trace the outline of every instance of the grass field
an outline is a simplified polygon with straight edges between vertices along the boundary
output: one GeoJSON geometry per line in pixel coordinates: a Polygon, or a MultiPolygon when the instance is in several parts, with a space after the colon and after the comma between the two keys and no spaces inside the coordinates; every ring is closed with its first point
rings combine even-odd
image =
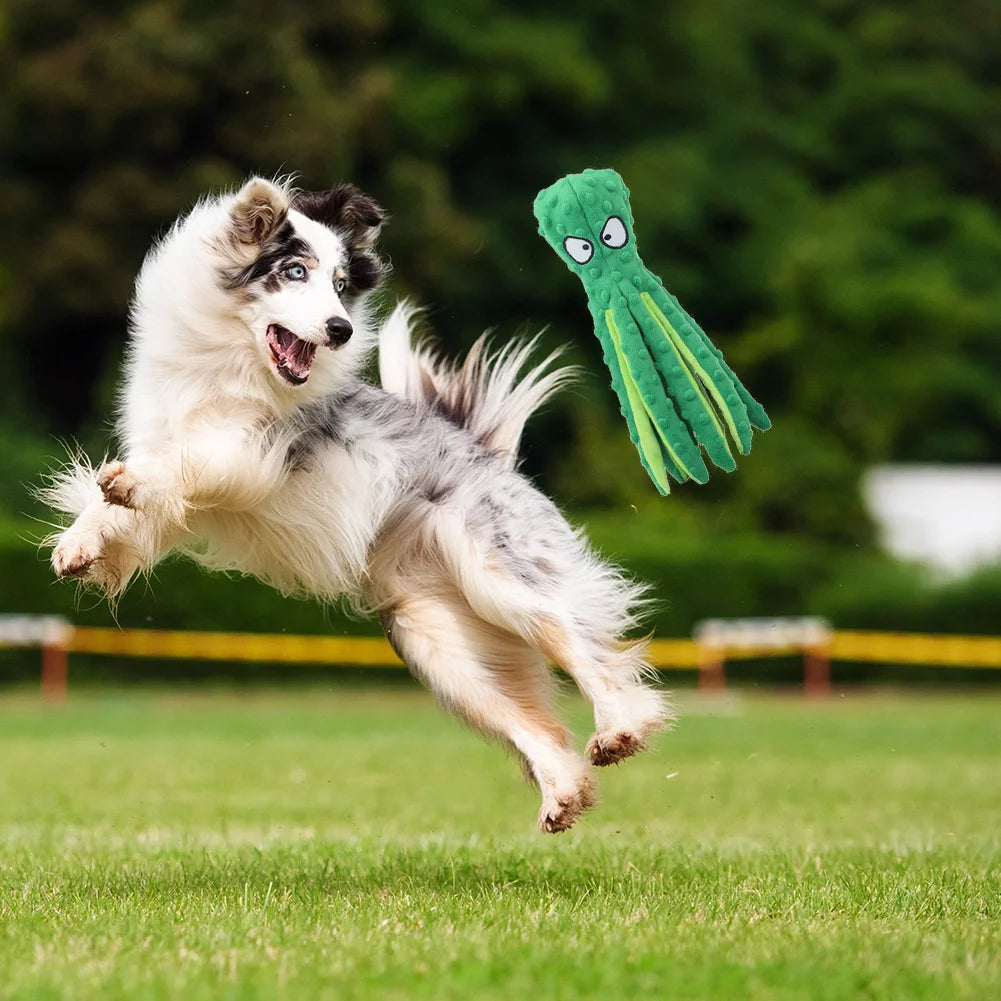
{"type": "MultiPolygon", "coordinates": [[[[739,697],[711,705],[682,700],[683,719],[655,752],[600,774],[603,804],[571,833],[554,838],[534,831],[537,802],[512,760],[438,713],[422,692],[392,688],[276,694],[75,693],[66,707],[45,709],[23,693],[0,699],[0,998],[554,999],[924,999],[1001,997],[1001,696],[847,697],[820,704],[793,698],[739,697]]],[[[580,737],[588,733],[583,707],[571,702],[580,737]]]]}

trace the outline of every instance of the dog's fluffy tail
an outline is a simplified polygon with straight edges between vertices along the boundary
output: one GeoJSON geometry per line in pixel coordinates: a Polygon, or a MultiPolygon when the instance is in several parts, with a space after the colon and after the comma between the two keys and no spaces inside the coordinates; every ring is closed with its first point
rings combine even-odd
{"type": "Polygon", "coordinates": [[[537,345],[538,337],[508,342],[499,351],[491,353],[488,333],[478,338],[461,364],[453,364],[444,359],[433,347],[412,342],[414,322],[419,310],[407,301],[400,302],[381,329],[379,339],[379,366],[381,383],[385,390],[422,406],[431,406],[455,424],[468,430],[510,468],[515,465],[522,432],[529,417],[547,400],[575,376],[572,366],[553,366],[562,351],[558,350],[530,368],[525,368],[537,345]]]}

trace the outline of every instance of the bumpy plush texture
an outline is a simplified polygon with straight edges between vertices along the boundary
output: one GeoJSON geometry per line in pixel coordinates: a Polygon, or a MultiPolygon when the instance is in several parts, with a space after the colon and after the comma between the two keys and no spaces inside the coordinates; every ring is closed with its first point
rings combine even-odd
{"type": "Polygon", "coordinates": [[[719,467],[730,472],[736,466],[727,441],[728,433],[743,455],[749,453],[753,428],[767,430],[771,424],[762,406],[750,395],[701,328],[655,275],[646,269],[637,252],[628,189],[614,169],[590,170],[564,177],[539,193],[533,205],[540,232],[584,284],[595,326],[630,435],[653,482],[662,494],[669,493],[669,480],[707,482],[709,474],[701,449],[719,467]]]}

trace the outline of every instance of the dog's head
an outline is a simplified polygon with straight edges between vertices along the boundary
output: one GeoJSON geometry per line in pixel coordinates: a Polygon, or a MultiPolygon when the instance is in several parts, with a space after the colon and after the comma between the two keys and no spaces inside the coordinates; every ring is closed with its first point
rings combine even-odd
{"type": "Polygon", "coordinates": [[[314,380],[329,384],[336,372],[353,373],[369,347],[360,301],[380,282],[385,269],[373,248],[385,215],[378,203],[351,185],[342,185],[325,192],[298,192],[256,177],[245,184],[231,204],[223,248],[226,262],[221,271],[222,286],[232,295],[237,314],[253,334],[262,360],[284,387],[301,387],[314,373],[314,380]]]}

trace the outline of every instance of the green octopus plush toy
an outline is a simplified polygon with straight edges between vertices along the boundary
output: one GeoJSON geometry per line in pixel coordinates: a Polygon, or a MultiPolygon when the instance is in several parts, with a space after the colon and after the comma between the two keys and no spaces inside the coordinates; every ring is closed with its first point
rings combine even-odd
{"type": "Polygon", "coordinates": [[[614,169],[590,170],[564,177],[538,194],[533,205],[540,232],[584,284],[597,335],[633,441],[645,468],[662,495],[670,493],[668,474],[678,481],[707,482],[709,474],[700,446],[718,467],[731,472],[736,466],[727,441],[727,431],[743,455],[750,451],[752,428],[767,430],[771,424],[762,406],[749,394],[704,332],[657,277],[644,267],[636,248],[628,189],[614,169]]]}

